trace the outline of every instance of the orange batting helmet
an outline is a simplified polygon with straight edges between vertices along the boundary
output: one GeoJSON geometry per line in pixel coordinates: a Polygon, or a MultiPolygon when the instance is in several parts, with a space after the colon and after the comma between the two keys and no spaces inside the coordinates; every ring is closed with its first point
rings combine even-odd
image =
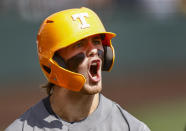
{"type": "Polygon", "coordinates": [[[82,74],[76,73],[64,68],[57,64],[53,58],[55,52],[61,49],[73,44],[78,41],[87,37],[90,36],[98,34],[104,34],[105,36],[104,40],[102,41],[103,45],[104,46],[109,47],[108,52],[110,51],[112,53],[107,53],[106,58],[111,56],[111,61],[109,67],[108,65],[109,61],[106,65],[105,63],[105,68],[102,69],[110,71],[113,65],[115,57],[113,45],[112,47],[111,39],[115,36],[115,34],[110,32],[106,32],[106,31],[102,23],[97,15],[91,10],[87,8],[83,7],[82,8],[76,9],[70,9],[58,12],[53,14],[44,20],[38,32],[37,39],[37,43],[39,60],[42,70],[44,73],[49,82],[50,82],[61,87],[63,87],[69,89],[73,91],[80,91],[80,90],[83,86],[86,80],[84,76],[82,74]]]}

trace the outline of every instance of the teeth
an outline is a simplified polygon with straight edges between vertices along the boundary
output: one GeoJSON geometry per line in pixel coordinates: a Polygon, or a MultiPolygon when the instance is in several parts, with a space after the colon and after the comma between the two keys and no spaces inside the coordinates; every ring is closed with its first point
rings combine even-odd
{"type": "Polygon", "coordinates": [[[94,62],[94,63],[91,64],[94,66],[96,66],[98,64],[94,62]]]}

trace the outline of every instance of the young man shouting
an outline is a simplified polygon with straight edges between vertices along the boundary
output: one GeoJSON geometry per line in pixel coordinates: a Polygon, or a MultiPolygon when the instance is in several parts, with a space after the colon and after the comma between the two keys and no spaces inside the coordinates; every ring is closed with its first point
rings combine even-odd
{"type": "Polygon", "coordinates": [[[32,107],[19,118],[12,123],[5,131],[50,131],[48,130],[57,131],[150,131],[146,125],[131,115],[117,104],[105,97],[100,93],[102,89],[102,71],[110,71],[113,65],[115,56],[111,40],[116,35],[110,32],[106,32],[105,28],[97,15],[91,10],[85,7],[78,9],[71,9],[58,12],[53,14],[44,20],[38,32],[37,41],[39,61],[42,69],[48,81],[47,85],[45,86],[48,96],[32,107]]]}

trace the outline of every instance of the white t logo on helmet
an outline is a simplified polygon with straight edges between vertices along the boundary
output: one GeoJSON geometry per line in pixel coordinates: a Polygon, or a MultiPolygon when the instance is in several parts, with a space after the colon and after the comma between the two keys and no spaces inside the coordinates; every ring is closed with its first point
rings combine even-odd
{"type": "Polygon", "coordinates": [[[90,27],[90,25],[86,22],[85,17],[88,17],[88,13],[80,13],[72,15],[73,20],[76,21],[74,20],[79,19],[82,25],[81,26],[82,29],[90,27]]]}

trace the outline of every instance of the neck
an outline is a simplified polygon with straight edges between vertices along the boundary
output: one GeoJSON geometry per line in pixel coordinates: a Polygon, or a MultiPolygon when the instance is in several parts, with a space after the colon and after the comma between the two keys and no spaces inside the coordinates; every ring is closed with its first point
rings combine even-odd
{"type": "Polygon", "coordinates": [[[73,92],[66,89],[65,88],[55,87],[53,93],[50,98],[51,106],[54,112],[64,120],[68,122],[72,122],[79,121],[84,119],[88,116],[95,111],[99,103],[99,94],[90,95],[82,94],[78,92],[73,92]]]}

